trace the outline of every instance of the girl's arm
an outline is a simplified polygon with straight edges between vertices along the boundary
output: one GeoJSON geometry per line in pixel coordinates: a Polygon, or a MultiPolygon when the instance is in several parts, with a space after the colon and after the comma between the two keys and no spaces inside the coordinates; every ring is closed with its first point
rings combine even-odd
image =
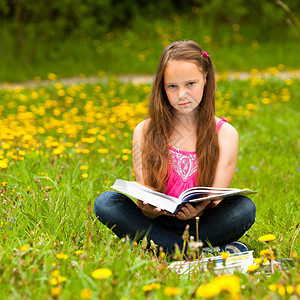
{"type": "MultiPolygon", "coordinates": [[[[238,134],[234,127],[227,123],[224,123],[221,128],[218,134],[219,144],[219,159],[217,164],[216,171],[212,187],[229,188],[234,175],[236,167],[238,152],[238,143],[239,141],[238,134]]],[[[193,206],[190,204],[186,204],[181,211],[177,213],[176,217],[185,220],[193,218],[197,216],[201,216],[205,208],[210,209],[214,207],[223,200],[218,200],[211,202],[207,201],[207,202],[193,206]]]]}
{"type": "Polygon", "coordinates": [[[238,153],[238,147],[239,139],[238,134],[235,128],[231,125],[227,123],[224,123],[220,130],[218,134],[219,144],[219,159],[217,165],[215,176],[212,187],[229,188],[235,172],[236,168],[238,153]]]}
{"type": "MultiPolygon", "coordinates": [[[[136,181],[141,184],[145,185],[143,177],[142,160],[142,155],[141,144],[143,133],[144,128],[147,124],[147,120],[146,120],[137,125],[135,129],[133,134],[132,151],[133,167],[135,175],[136,181]]],[[[145,216],[149,218],[155,218],[159,216],[160,215],[164,214],[171,215],[166,212],[160,209],[138,199],[137,199],[136,203],[137,205],[142,211],[145,216]]]]}
{"type": "Polygon", "coordinates": [[[141,141],[142,141],[143,129],[145,125],[146,121],[146,120],[137,125],[133,133],[132,150],[133,170],[134,168],[135,177],[137,182],[144,185],[143,175],[142,162],[141,141]]]}
{"type": "MultiPolygon", "coordinates": [[[[238,153],[238,148],[239,138],[238,133],[234,127],[228,123],[224,123],[221,128],[218,134],[219,144],[219,158],[216,170],[216,172],[212,187],[229,188],[231,184],[236,168],[238,153]]],[[[219,204],[223,199],[211,202],[208,208],[210,209],[214,207],[219,204]]]]}

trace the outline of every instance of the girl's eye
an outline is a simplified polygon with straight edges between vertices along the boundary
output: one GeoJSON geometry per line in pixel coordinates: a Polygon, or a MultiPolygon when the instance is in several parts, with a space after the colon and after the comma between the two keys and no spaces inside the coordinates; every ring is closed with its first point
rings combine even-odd
{"type": "Polygon", "coordinates": [[[192,86],[195,85],[195,82],[190,82],[189,81],[188,86],[192,86]]]}
{"type": "Polygon", "coordinates": [[[169,89],[173,89],[176,88],[176,85],[169,85],[168,87],[169,89]]]}

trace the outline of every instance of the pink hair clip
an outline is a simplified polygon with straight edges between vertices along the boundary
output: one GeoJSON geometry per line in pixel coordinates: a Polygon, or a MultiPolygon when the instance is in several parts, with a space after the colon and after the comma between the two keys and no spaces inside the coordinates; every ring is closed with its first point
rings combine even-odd
{"type": "Polygon", "coordinates": [[[202,50],[202,54],[204,57],[204,58],[208,59],[209,57],[209,53],[206,52],[202,50]]]}

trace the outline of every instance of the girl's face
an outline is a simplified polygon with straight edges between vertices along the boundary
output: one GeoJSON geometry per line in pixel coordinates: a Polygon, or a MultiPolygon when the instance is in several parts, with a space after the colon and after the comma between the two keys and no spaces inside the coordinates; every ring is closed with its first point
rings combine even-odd
{"type": "Polygon", "coordinates": [[[200,103],[203,95],[204,87],[206,81],[206,77],[201,71],[197,64],[192,61],[176,60],[169,60],[166,66],[164,73],[164,86],[168,99],[170,103],[179,113],[184,114],[191,114],[200,103]]]}

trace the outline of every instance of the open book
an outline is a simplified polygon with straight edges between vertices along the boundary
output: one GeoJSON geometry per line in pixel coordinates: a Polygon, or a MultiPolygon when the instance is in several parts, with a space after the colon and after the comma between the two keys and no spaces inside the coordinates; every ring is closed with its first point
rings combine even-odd
{"type": "Polygon", "coordinates": [[[184,203],[197,203],[202,201],[223,199],[224,198],[235,195],[246,195],[251,194],[256,192],[248,189],[224,188],[198,187],[191,188],[184,191],[178,198],[167,195],[163,193],[152,190],[152,189],[133,181],[128,181],[117,179],[113,185],[112,188],[116,190],[129,196],[133,197],[157,207],[172,213],[176,213],[181,208],[184,203]]]}

